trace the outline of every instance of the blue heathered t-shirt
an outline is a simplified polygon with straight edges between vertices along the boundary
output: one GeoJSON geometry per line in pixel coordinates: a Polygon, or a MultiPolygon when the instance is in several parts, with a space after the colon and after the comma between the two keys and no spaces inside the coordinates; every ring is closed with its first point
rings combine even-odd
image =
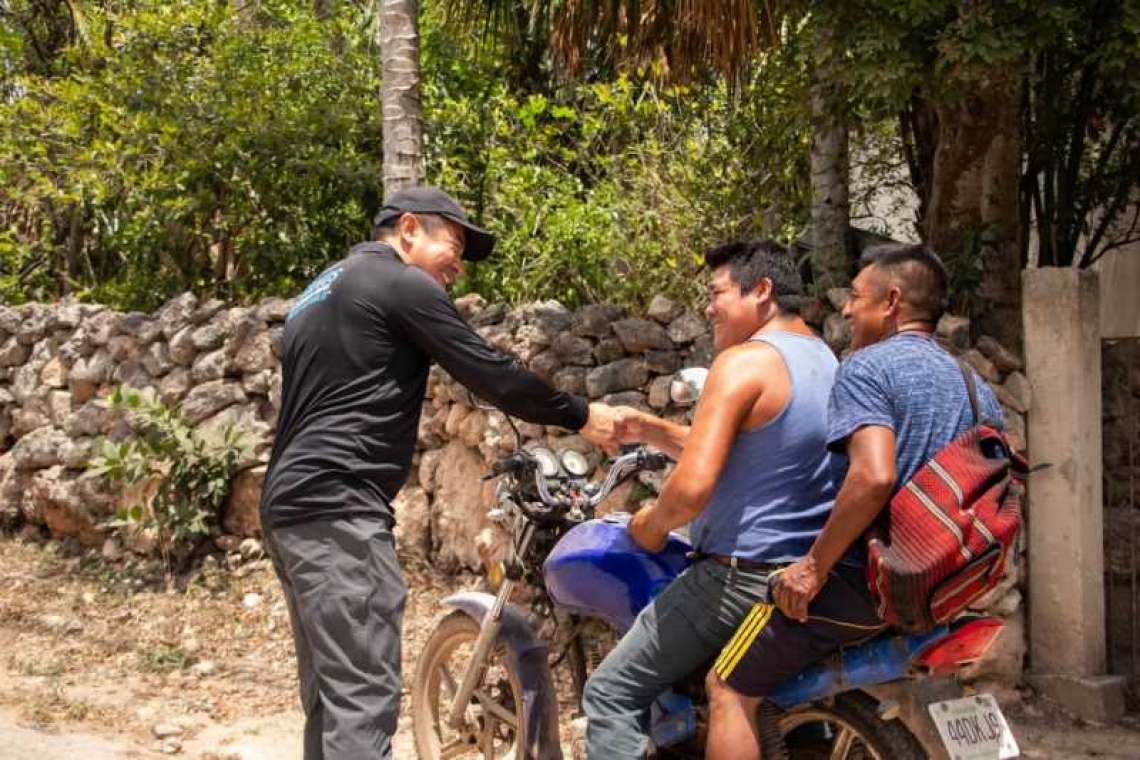
{"type": "MultiPolygon", "coordinates": [[[[974,424],[965,380],[954,357],[941,348],[929,334],[907,332],[854,352],[840,365],[829,401],[828,447],[842,450],[847,438],[861,427],[872,425],[890,428],[896,435],[896,490],[908,481],[915,472],[947,444],[974,424]]],[[[1001,407],[989,386],[975,374],[981,416],[987,423],[1000,428],[1004,422],[1001,407]]]]}

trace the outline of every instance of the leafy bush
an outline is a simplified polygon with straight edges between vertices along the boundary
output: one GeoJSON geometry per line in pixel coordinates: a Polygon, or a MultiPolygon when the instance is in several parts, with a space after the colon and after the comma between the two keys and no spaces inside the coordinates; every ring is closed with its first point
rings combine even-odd
{"type": "MultiPolygon", "coordinates": [[[[15,18],[50,6],[13,0],[11,15],[0,14],[0,219],[0,290],[8,301],[51,298],[67,287],[82,298],[130,309],[150,309],[180,290],[238,300],[295,293],[321,268],[365,236],[380,195],[381,121],[374,9],[340,2],[331,18],[317,20],[311,3],[265,0],[243,17],[232,3],[151,0],[84,4],[83,30],[58,35],[47,59],[27,64],[32,48],[15,18]]],[[[600,298],[637,306],[659,291],[690,297],[695,256],[710,243],[759,231],[793,235],[806,220],[807,122],[800,95],[804,68],[792,52],[732,93],[716,82],[683,88],[656,87],[651,72],[635,72],[614,82],[556,86],[542,93],[519,92],[493,54],[472,55],[442,29],[435,4],[427,1],[422,25],[427,179],[458,194],[501,239],[495,261],[474,268],[464,287],[511,303],[554,296],[570,305],[600,298]]],[[[71,24],[66,16],[39,25],[64,30],[71,24]]]]}
{"type": "Polygon", "coordinates": [[[90,461],[87,473],[131,486],[140,494],[140,502],[123,506],[118,516],[118,524],[153,530],[164,558],[178,557],[217,530],[233,477],[242,463],[252,459],[256,442],[252,434],[231,423],[201,430],[188,426],[179,409],[165,406],[151,388],[141,390],[123,386],[115,389],[108,399],[111,409],[125,414],[137,433],[135,438],[117,443],[107,439],[101,440],[101,454],[90,461]]]}
{"type": "Polygon", "coordinates": [[[659,291],[687,301],[695,298],[694,275],[704,249],[733,237],[769,235],[790,239],[800,234],[807,217],[809,116],[805,108],[806,68],[794,39],[735,92],[721,82],[667,87],[654,84],[650,71],[632,72],[613,81],[561,86],[547,93],[519,93],[490,64],[462,65],[448,58],[452,48],[443,31],[429,29],[425,43],[425,114],[429,177],[460,195],[499,238],[498,254],[491,262],[475,267],[463,287],[509,303],[552,297],[572,306],[591,301],[610,301],[642,307],[659,291]]]}
{"type": "Polygon", "coordinates": [[[8,79],[12,96],[0,98],[0,270],[0,289],[18,298],[46,298],[59,293],[63,278],[77,295],[122,307],[148,309],[186,289],[236,299],[293,290],[314,270],[366,234],[368,215],[379,199],[380,126],[371,46],[352,37],[337,51],[329,43],[339,25],[318,23],[309,10],[282,0],[258,4],[264,16],[255,24],[240,24],[230,3],[141,0],[129,4],[88,5],[85,32],[55,59],[50,74],[25,71],[8,79]]]}

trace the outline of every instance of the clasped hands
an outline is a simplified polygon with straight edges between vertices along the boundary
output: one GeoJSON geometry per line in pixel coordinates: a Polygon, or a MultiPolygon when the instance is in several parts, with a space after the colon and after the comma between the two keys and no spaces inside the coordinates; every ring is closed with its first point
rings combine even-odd
{"type": "MultiPolygon", "coordinates": [[[[813,557],[809,555],[797,560],[782,571],[773,585],[772,597],[775,604],[788,618],[801,622],[807,622],[809,605],[819,593],[826,579],[826,573],[820,573],[813,557]]],[[[586,438],[613,455],[621,444],[642,442],[644,432],[642,423],[647,414],[629,407],[613,407],[600,403],[590,405],[590,418],[581,432],[586,438]]],[[[631,518],[628,528],[632,538],[645,549],[656,552],[663,550],[668,534],[655,524],[653,505],[640,510],[631,518]]]]}
{"type": "Polygon", "coordinates": [[[588,441],[612,456],[617,454],[621,445],[640,441],[640,418],[644,413],[630,407],[614,407],[600,402],[590,403],[587,423],[579,432],[588,441]]]}
{"type": "MultiPolygon", "coordinates": [[[[647,414],[630,407],[611,407],[604,404],[596,403],[590,406],[590,415],[588,423],[581,431],[582,435],[611,454],[617,453],[619,445],[642,442],[644,433],[642,422],[647,414]]],[[[667,540],[668,532],[655,525],[653,507],[649,506],[638,511],[630,520],[628,530],[635,542],[650,552],[662,551],[667,540]]]]}

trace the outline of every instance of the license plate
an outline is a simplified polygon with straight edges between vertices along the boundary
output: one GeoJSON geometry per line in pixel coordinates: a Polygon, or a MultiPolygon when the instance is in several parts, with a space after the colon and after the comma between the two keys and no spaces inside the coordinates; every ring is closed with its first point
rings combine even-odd
{"type": "Polygon", "coordinates": [[[928,708],[946,750],[951,760],[1001,760],[1018,757],[1020,753],[1018,746],[999,707],[991,694],[981,694],[975,696],[933,703],[928,708]]]}

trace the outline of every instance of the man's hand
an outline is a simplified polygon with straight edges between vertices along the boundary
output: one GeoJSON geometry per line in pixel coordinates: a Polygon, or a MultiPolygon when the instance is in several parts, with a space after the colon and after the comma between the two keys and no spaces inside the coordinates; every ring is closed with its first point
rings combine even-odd
{"type": "Polygon", "coordinates": [[[789,618],[805,624],[808,619],[808,605],[818,594],[827,578],[821,578],[814,559],[810,556],[805,556],[788,567],[777,576],[778,581],[775,585],[773,596],[776,606],[789,618]]]}
{"type": "Polygon", "coordinates": [[[627,528],[631,536],[638,545],[650,552],[656,553],[663,550],[667,541],[668,533],[654,526],[652,519],[653,515],[654,504],[641,509],[631,517],[627,528]]]}
{"type": "Polygon", "coordinates": [[[639,410],[626,406],[615,407],[615,437],[620,444],[640,443],[645,441],[642,421],[645,414],[639,410]]]}
{"type": "Polygon", "coordinates": [[[587,424],[580,429],[579,433],[594,445],[602,449],[611,456],[616,454],[620,448],[615,429],[616,417],[615,409],[603,403],[590,403],[587,424]]]}

